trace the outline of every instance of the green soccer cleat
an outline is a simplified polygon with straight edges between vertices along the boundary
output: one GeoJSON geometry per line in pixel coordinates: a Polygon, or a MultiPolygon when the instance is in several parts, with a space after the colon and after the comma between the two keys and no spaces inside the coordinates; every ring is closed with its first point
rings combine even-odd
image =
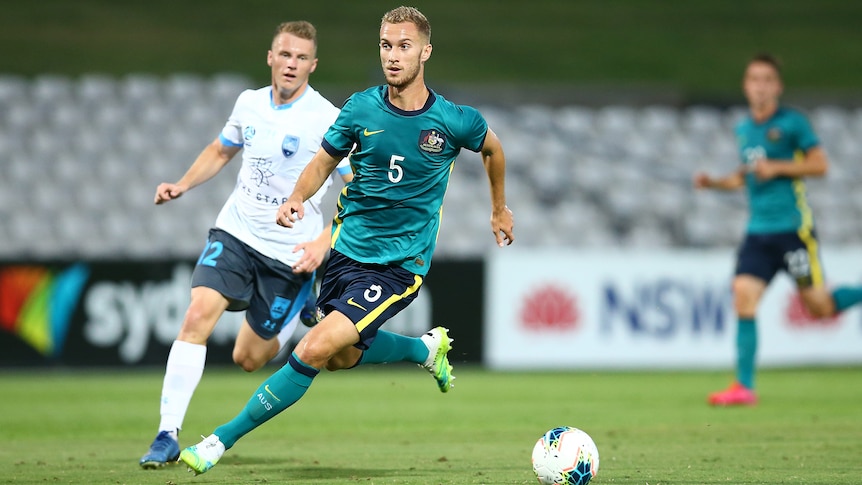
{"type": "Polygon", "coordinates": [[[441,327],[436,327],[420,337],[423,342],[429,348],[429,355],[427,359],[421,366],[430,372],[437,382],[439,390],[444,393],[454,386],[453,382],[455,378],[452,374],[453,369],[449,362],[447,354],[451,349],[451,342],[454,340],[448,337],[448,329],[441,327]]]}
{"type": "Polygon", "coordinates": [[[182,450],[179,457],[180,461],[184,462],[195,475],[199,475],[204,473],[214,467],[225,452],[225,447],[216,435],[212,434],[204,438],[202,442],[182,450]]]}

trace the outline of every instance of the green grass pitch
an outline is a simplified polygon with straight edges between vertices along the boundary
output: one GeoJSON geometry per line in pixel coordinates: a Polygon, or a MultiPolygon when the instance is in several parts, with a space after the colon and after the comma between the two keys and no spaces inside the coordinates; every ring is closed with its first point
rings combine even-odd
{"type": "MultiPolygon", "coordinates": [[[[600,450],[601,465],[595,484],[857,484],[862,476],[862,368],[763,371],[759,376],[760,404],[752,408],[709,408],[704,395],[727,384],[727,372],[560,372],[502,373],[456,365],[457,384],[450,394],[441,394],[425,371],[411,366],[383,366],[321,374],[302,401],[245,437],[207,474],[195,477],[179,464],[153,471],[140,470],[136,461],[145,451],[157,427],[161,369],[142,371],[4,371],[0,376],[0,484],[168,484],[534,484],[530,462],[531,447],[546,429],[560,425],[578,426],[591,434],[600,450]]],[[[250,376],[234,368],[208,369],[193,401],[180,439],[183,446],[194,444],[217,425],[233,417],[272,367],[250,376]]]]}

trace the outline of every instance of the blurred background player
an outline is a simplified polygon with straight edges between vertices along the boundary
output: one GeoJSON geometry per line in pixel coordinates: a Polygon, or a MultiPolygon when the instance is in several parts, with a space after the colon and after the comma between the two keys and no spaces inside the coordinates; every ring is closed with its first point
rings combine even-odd
{"type": "Polygon", "coordinates": [[[735,274],[732,286],[735,309],[738,316],[736,379],[729,388],[708,395],[708,403],[715,405],[754,405],[757,401],[754,386],[757,344],[756,315],[758,305],[769,283],[779,270],[784,270],[795,280],[803,304],[811,315],[819,318],[830,317],[862,301],[862,287],[841,287],[830,292],[825,286],[812,213],[807,201],[803,177],[822,177],[828,170],[828,159],[806,117],[798,111],[778,104],[783,88],[779,62],[771,55],[763,54],[750,59],[744,72],[743,90],[749,106],[749,114],[737,125],[735,133],[742,162],[741,169],[722,177],[712,177],[704,173],[697,173],[694,178],[694,187],[726,190],[747,189],[750,212],[745,238],[738,252],[735,274]]]}
{"type": "MultiPolygon", "coordinates": [[[[293,190],[295,182],[320,145],[323,136],[340,111],[308,84],[309,75],[316,69],[316,29],[308,21],[284,22],[277,27],[267,58],[272,77],[272,85],[241,93],[221,134],[203,150],[178,183],[162,183],[156,188],[155,203],[160,204],[176,199],[188,190],[211,179],[242,149],[242,163],[235,188],[221,210],[192,276],[191,300],[179,333],[170,350],[162,390],[158,433],[149,450],[138,462],[144,468],[157,468],[179,457],[178,435],[192,396],[201,378],[205,364],[207,340],[224,311],[247,311],[233,348],[233,360],[246,371],[255,371],[276,356],[294,332],[300,311],[308,300],[314,302],[313,275],[329,250],[331,226],[324,228],[320,204],[326,190],[332,182],[331,174],[304,206],[309,215],[290,229],[273,224],[279,207],[293,190]]],[[[345,158],[338,166],[338,173],[348,182],[353,176],[345,158]]]]}
{"type": "Polygon", "coordinates": [[[317,305],[327,315],[301,339],[285,365],[263,382],[237,416],[195,446],[184,449],[179,457],[197,474],[209,471],[240,438],[298,401],[323,367],[332,370],[363,364],[402,361],[421,363],[433,374],[441,391],[450,389],[452,376],[447,354],[450,348],[447,331],[439,326],[421,338],[412,338],[379,330],[380,326],[414,300],[428,271],[438,235],[443,200],[454,161],[462,148],[481,153],[491,188],[491,229],[499,247],[513,242],[513,220],[504,198],[505,159],[500,141],[477,110],[452,103],[425,87],[423,66],[432,53],[430,25],[424,15],[413,7],[399,7],[385,14],[380,25],[380,58],[387,84],[351,95],[325,136],[321,148],[301,175],[294,192],[279,210],[277,223],[290,228],[303,222],[306,199],[314,194],[339,161],[356,145],[351,161],[356,176],[340,194],[332,239],[332,249],[317,305]]]}

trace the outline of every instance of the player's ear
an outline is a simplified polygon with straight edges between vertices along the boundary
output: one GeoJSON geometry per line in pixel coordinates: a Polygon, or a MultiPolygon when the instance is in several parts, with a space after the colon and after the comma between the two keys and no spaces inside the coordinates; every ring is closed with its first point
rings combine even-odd
{"type": "Polygon", "coordinates": [[[427,61],[430,57],[432,52],[432,45],[429,43],[424,46],[423,51],[421,55],[420,60],[423,62],[427,61]]]}
{"type": "Polygon", "coordinates": [[[310,68],[309,73],[313,73],[315,71],[318,64],[318,58],[314,58],[314,59],[310,68]]]}
{"type": "Polygon", "coordinates": [[[267,53],[267,65],[271,67],[272,67],[273,63],[273,54],[272,50],[268,50],[267,53]]]}

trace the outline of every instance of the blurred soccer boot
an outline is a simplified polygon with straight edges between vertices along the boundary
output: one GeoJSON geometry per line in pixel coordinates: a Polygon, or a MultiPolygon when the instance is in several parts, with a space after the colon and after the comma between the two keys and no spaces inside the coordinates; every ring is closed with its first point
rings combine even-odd
{"type": "Polygon", "coordinates": [[[746,387],[738,382],[734,382],[725,390],[712,393],[708,396],[708,403],[715,406],[753,405],[757,404],[757,397],[754,391],[746,387]]]}
{"type": "Polygon", "coordinates": [[[455,378],[452,374],[453,369],[449,362],[447,354],[451,349],[451,342],[454,340],[448,337],[448,329],[441,327],[436,327],[420,337],[423,342],[429,350],[429,355],[427,359],[421,366],[430,372],[435,379],[441,392],[448,392],[450,388],[455,387],[453,382],[455,378]]]}
{"type": "Polygon", "coordinates": [[[305,302],[304,305],[299,314],[300,322],[307,327],[313,327],[320,321],[321,317],[317,309],[317,302],[318,292],[317,285],[314,285],[312,290],[305,302]]]}
{"type": "Polygon", "coordinates": [[[139,463],[142,468],[147,469],[154,469],[165,466],[169,462],[175,462],[179,459],[180,451],[178,441],[171,435],[169,431],[160,431],[151,445],[148,452],[140,459],[139,463]]]}
{"type": "Polygon", "coordinates": [[[184,462],[195,475],[199,475],[204,473],[216,465],[219,460],[225,452],[225,446],[220,441],[217,435],[212,434],[204,438],[202,442],[182,450],[179,456],[180,460],[184,462]]]}

